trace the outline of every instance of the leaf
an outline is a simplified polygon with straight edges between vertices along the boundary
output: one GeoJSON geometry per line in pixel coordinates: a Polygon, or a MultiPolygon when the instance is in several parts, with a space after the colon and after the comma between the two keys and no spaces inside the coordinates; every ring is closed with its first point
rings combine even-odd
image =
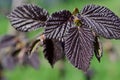
{"type": "Polygon", "coordinates": [[[22,50],[22,48],[18,48],[18,49],[16,49],[14,48],[11,53],[11,56],[16,57],[20,52],[22,50]],[[15,50],[14,50],[15,49],[15,50]]]}
{"type": "Polygon", "coordinates": [[[32,43],[30,44],[29,44],[27,52],[27,54],[31,55],[36,51],[37,51],[39,47],[43,45],[43,43],[46,38],[44,34],[40,34],[36,39],[29,43],[32,43]]]}
{"type": "Polygon", "coordinates": [[[96,38],[95,36],[94,49],[95,55],[98,61],[100,62],[100,60],[103,54],[103,49],[102,44],[97,36],[96,38]]]}
{"type": "Polygon", "coordinates": [[[30,55],[34,54],[35,51],[38,50],[40,43],[41,40],[40,39],[36,39],[36,41],[35,39],[29,47],[28,45],[28,52],[26,52],[30,55]]]}
{"type": "Polygon", "coordinates": [[[27,51],[23,57],[24,61],[23,59],[23,63],[31,66],[35,69],[39,69],[40,65],[39,55],[37,54],[39,54],[37,49],[33,52],[31,53],[33,54],[28,54],[29,50],[27,50],[27,51]]]}
{"type": "Polygon", "coordinates": [[[53,66],[55,63],[56,62],[61,59],[62,59],[63,55],[64,55],[63,52],[62,42],[55,40],[50,39],[46,39],[44,42],[43,47],[44,48],[43,51],[46,59],[48,60],[52,67],[53,67],[53,66]]]}
{"type": "Polygon", "coordinates": [[[40,62],[38,52],[34,52],[32,55],[28,56],[28,64],[32,66],[33,68],[38,69],[40,65],[40,62]]]}
{"type": "Polygon", "coordinates": [[[15,62],[13,57],[11,55],[7,55],[4,57],[3,58],[1,61],[3,67],[10,70],[14,69],[15,65],[16,67],[16,62],[15,62]]]}
{"type": "Polygon", "coordinates": [[[70,23],[71,19],[72,14],[68,11],[66,10],[61,10],[63,11],[56,12],[52,14],[49,18],[46,23],[45,32],[45,36],[50,39],[53,38],[51,39],[55,39],[59,40],[64,41],[64,37],[66,32],[71,25],[71,21],[70,23]]]}
{"type": "Polygon", "coordinates": [[[94,41],[94,37],[90,29],[88,28],[84,25],[81,26],[79,27],[80,26],[76,27],[76,26],[72,28],[71,27],[67,34],[67,36],[65,42],[65,54],[68,59],[76,68],[81,69],[84,71],[88,71],[87,70],[89,67],[90,61],[93,55],[94,51],[93,43],[94,41]]]}
{"type": "Polygon", "coordinates": [[[31,31],[35,30],[41,27],[44,27],[45,25],[45,23],[48,17],[48,12],[44,9],[32,4],[28,4],[26,5],[20,6],[15,9],[14,8],[14,12],[13,10],[9,16],[8,16],[12,25],[16,30],[24,32],[31,31]]]}
{"type": "Polygon", "coordinates": [[[96,34],[104,37],[108,39],[120,39],[120,20],[112,11],[107,8],[102,6],[92,5],[88,5],[84,7],[84,8],[78,16],[79,18],[82,22],[84,24],[88,25],[96,34]]]}
{"type": "Polygon", "coordinates": [[[3,43],[10,40],[15,38],[15,36],[11,35],[6,35],[0,38],[0,43],[3,43]]]}
{"type": "Polygon", "coordinates": [[[1,36],[0,43],[0,49],[10,46],[12,47],[13,46],[17,44],[16,39],[15,41],[16,37],[17,36],[11,35],[6,35],[2,37],[1,36]]]}

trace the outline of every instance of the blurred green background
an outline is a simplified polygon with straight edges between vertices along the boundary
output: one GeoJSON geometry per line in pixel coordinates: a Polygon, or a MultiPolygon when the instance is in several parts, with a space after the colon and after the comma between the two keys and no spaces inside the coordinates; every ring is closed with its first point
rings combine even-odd
{"type": "MultiPolygon", "coordinates": [[[[54,68],[51,68],[48,62],[44,57],[42,53],[42,49],[40,49],[40,60],[41,62],[40,69],[36,70],[30,67],[20,67],[22,66],[15,67],[17,68],[11,71],[7,70],[6,69],[4,73],[8,80],[86,80],[84,73],[82,71],[75,68],[66,60],[64,62],[60,61],[56,63],[54,68]],[[61,70],[61,65],[64,68],[62,69],[61,70]]],[[[120,45],[120,40],[111,40],[112,47],[115,49],[115,52],[111,53],[112,54],[108,53],[107,49],[104,49],[104,54],[102,58],[101,63],[98,62],[94,56],[93,59],[92,58],[90,69],[91,71],[92,69],[93,73],[91,80],[119,80],[120,78],[120,49],[119,51],[120,45]]],[[[107,7],[120,17],[120,0],[23,0],[23,4],[26,3],[33,3],[42,7],[49,11],[50,13],[64,9],[70,10],[71,11],[75,8],[77,7],[78,8],[81,10],[86,4],[95,4],[105,6],[107,7]]],[[[6,16],[9,14],[13,7],[11,7],[13,2],[11,2],[16,0],[0,0],[0,36],[7,34],[9,34],[10,25],[9,21],[6,16]]],[[[36,34],[40,33],[40,30],[36,30],[38,31],[28,32],[30,33],[24,33],[26,34],[30,37],[34,37],[36,34]]],[[[102,45],[106,46],[106,40],[101,41],[105,44],[102,45]]],[[[18,4],[20,5],[22,4],[18,2],[16,5],[18,4]]],[[[19,1],[21,0],[17,0],[15,1],[19,1]]]]}

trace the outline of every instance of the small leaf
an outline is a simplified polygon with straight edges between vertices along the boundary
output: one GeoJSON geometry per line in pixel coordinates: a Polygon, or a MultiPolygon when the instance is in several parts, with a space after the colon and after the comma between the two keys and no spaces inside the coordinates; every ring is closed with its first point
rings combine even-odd
{"type": "Polygon", "coordinates": [[[103,49],[102,44],[97,36],[96,38],[95,36],[94,49],[95,55],[99,62],[100,62],[100,60],[103,54],[103,49]]]}
{"type": "Polygon", "coordinates": [[[26,52],[30,55],[32,55],[39,47],[40,43],[40,39],[36,39],[36,40],[32,42],[32,43],[28,48],[28,52],[26,52]]]}
{"type": "Polygon", "coordinates": [[[33,68],[38,69],[40,65],[40,62],[38,52],[35,51],[32,55],[28,56],[26,54],[27,60],[26,58],[26,63],[33,67],[33,68]]]}
{"type": "Polygon", "coordinates": [[[64,37],[66,32],[71,25],[71,21],[70,23],[71,19],[72,14],[68,11],[66,10],[61,10],[63,11],[56,12],[52,14],[49,18],[46,23],[45,32],[45,36],[50,39],[52,38],[53,39],[57,39],[63,41],[64,41],[64,37]]]}
{"type": "Polygon", "coordinates": [[[15,65],[16,67],[16,62],[15,62],[13,57],[10,55],[5,55],[7,56],[3,57],[2,61],[0,62],[2,62],[2,66],[7,69],[11,69],[9,70],[14,69],[15,65]]]}
{"type": "Polygon", "coordinates": [[[43,45],[43,43],[46,38],[44,34],[39,35],[34,41],[31,42],[33,43],[29,42],[32,44],[29,44],[27,54],[31,55],[36,51],[37,51],[38,48],[43,45]]]}
{"type": "Polygon", "coordinates": [[[0,49],[10,46],[15,46],[17,43],[15,39],[16,39],[16,36],[12,35],[6,35],[2,37],[1,36],[0,43],[0,49]]]}
{"type": "Polygon", "coordinates": [[[44,27],[45,25],[45,23],[48,17],[48,12],[46,10],[35,5],[29,4],[21,6],[17,7],[14,11],[13,10],[9,16],[8,16],[13,27],[19,31],[25,32],[30,31],[36,30],[37,29],[41,27],[44,27]]]}
{"type": "Polygon", "coordinates": [[[16,37],[13,35],[6,35],[0,38],[0,43],[3,43],[10,40],[14,39],[16,37]]]}
{"type": "Polygon", "coordinates": [[[29,54],[26,52],[22,57],[23,61],[21,62],[25,65],[27,65],[33,67],[34,69],[38,69],[40,64],[38,53],[36,51],[31,54],[29,54]]]}
{"type": "Polygon", "coordinates": [[[102,6],[92,5],[88,5],[84,7],[84,8],[78,16],[79,18],[82,22],[84,24],[88,25],[96,34],[104,37],[108,39],[120,39],[120,20],[112,11],[107,8],[102,6]]]}
{"type": "Polygon", "coordinates": [[[48,60],[52,67],[53,67],[53,66],[55,63],[56,62],[62,58],[63,56],[63,51],[62,42],[56,40],[46,39],[44,42],[44,46],[43,44],[44,50],[43,51],[46,59],[48,60]]]}
{"type": "Polygon", "coordinates": [[[14,48],[11,53],[11,56],[16,57],[20,52],[22,50],[22,48],[18,48],[18,49],[16,49],[14,48]],[[15,50],[14,50],[15,49],[15,50]]]}
{"type": "Polygon", "coordinates": [[[70,61],[73,65],[79,69],[82,69],[83,71],[87,71],[87,70],[89,67],[90,61],[93,55],[94,51],[93,43],[94,41],[94,37],[90,29],[88,28],[84,25],[83,25],[79,27],[74,26],[76,27],[70,28],[71,29],[67,32],[67,36],[65,42],[65,54],[66,56],[70,61]]]}

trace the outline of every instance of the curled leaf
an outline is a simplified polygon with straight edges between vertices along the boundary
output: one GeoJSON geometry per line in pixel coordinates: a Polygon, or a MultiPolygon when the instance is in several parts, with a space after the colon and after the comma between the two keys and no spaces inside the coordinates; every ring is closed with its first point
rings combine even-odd
{"type": "Polygon", "coordinates": [[[32,54],[38,49],[40,42],[39,38],[38,40],[32,41],[34,42],[30,45],[32,46],[29,46],[29,49],[28,54],[32,54]]]}
{"type": "Polygon", "coordinates": [[[42,47],[44,41],[46,38],[44,34],[41,34],[38,38],[37,36],[37,40],[36,38],[32,43],[32,44],[29,45],[28,48],[27,54],[32,55],[36,50],[37,52],[37,50],[41,44],[42,47]]]}
{"type": "Polygon", "coordinates": [[[62,42],[55,40],[50,39],[46,39],[44,42],[44,46],[43,44],[44,50],[43,51],[46,59],[48,60],[52,67],[54,65],[55,63],[56,62],[61,59],[62,59],[64,54],[63,55],[63,51],[62,42]]]}
{"type": "Polygon", "coordinates": [[[100,62],[100,60],[103,54],[103,49],[102,44],[97,36],[96,38],[95,36],[94,49],[95,55],[99,62],[100,62]]]}
{"type": "Polygon", "coordinates": [[[24,32],[31,31],[35,30],[41,27],[44,27],[45,25],[45,23],[48,17],[48,12],[44,9],[32,4],[28,4],[26,5],[20,6],[13,10],[9,16],[8,16],[12,25],[16,30],[24,32]]]}

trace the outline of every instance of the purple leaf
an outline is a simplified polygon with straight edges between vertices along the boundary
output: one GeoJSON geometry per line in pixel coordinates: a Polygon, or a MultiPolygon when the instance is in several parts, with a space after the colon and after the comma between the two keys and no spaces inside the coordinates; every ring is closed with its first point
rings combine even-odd
{"type": "Polygon", "coordinates": [[[58,60],[62,59],[64,54],[63,55],[63,51],[62,42],[56,40],[46,39],[43,46],[44,48],[43,52],[44,52],[45,57],[49,62],[51,65],[52,67],[58,60]]]}
{"type": "Polygon", "coordinates": [[[120,20],[112,11],[107,8],[102,6],[92,5],[88,5],[84,7],[84,8],[78,16],[79,18],[82,22],[84,24],[88,25],[96,34],[104,37],[108,39],[120,39],[120,20]]]}
{"type": "Polygon", "coordinates": [[[20,6],[13,10],[9,16],[8,16],[12,25],[16,30],[24,32],[31,31],[35,30],[41,27],[44,27],[45,25],[45,23],[48,17],[48,12],[46,10],[35,5],[29,4],[21,6],[20,6]]]}
{"type": "Polygon", "coordinates": [[[65,54],[68,59],[76,68],[81,69],[84,71],[88,71],[87,70],[89,67],[90,61],[93,55],[94,51],[93,43],[94,41],[94,37],[90,29],[84,25],[80,26],[76,26],[72,25],[75,27],[71,28],[70,29],[67,33],[67,36],[65,42],[65,54]]]}
{"type": "Polygon", "coordinates": [[[50,39],[52,38],[53,39],[57,39],[63,41],[64,41],[64,37],[66,32],[71,25],[71,22],[70,22],[72,14],[68,11],[66,10],[61,10],[63,11],[56,12],[51,15],[48,19],[46,23],[45,32],[45,36],[50,39]]]}

